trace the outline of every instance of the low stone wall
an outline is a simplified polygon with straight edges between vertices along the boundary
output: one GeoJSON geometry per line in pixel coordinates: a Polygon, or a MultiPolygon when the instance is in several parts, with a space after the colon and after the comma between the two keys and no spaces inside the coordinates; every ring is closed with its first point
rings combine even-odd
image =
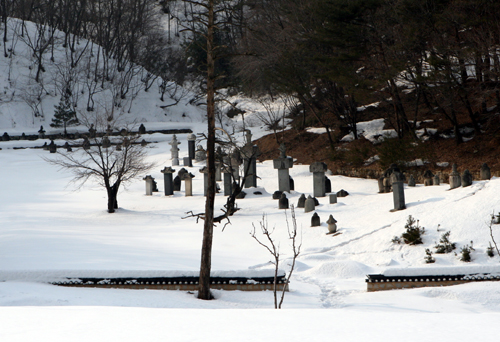
{"type": "MultiPolygon", "coordinates": [[[[198,277],[175,277],[173,278],[83,278],[71,279],[49,282],[53,285],[69,287],[104,288],[139,289],[168,290],[198,291],[198,277]]],[[[215,277],[211,279],[210,289],[234,291],[234,290],[247,291],[265,291],[274,289],[274,277],[264,277],[244,278],[240,277],[232,278],[215,277]]],[[[285,276],[278,276],[276,286],[278,291],[288,291],[288,286],[285,276]]]]}
{"type": "Polygon", "coordinates": [[[494,276],[486,274],[481,275],[457,275],[431,276],[393,277],[386,277],[382,275],[368,275],[368,279],[366,279],[367,287],[367,292],[383,291],[387,290],[402,289],[429,287],[449,286],[462,284],[471,282],[484,281],[500,281],[500,276],[494,276]]]}
{"type": "MultiPolygon", "coordinates": [[[[336,169],[335,171],[331,170],[337,175],[340,175],[350,177],[370,179],[378,179],[383,176],[384,170],[353,169],[336,169]]],[[[427,169],[420,171],[414,171],[412,170],[403,172],[407,180],[412,174],[417,183],[424,184],[424,179],[423,174],[427,169]]],[[[451,172],[451,166],[445,170],[430,169],[434,174],[438,174],[440,178],[440,183],[449,183],[449,175],[451,172]]],[[[473,180],[478,181],[480,178],[480,172],[478,166],[478,170],[469,170],[473,176],[473,180]]],[[[491,177],[500,177],[500,171],[491,171],[491,177]]],[[[465,170],[459,170],[460,174],[465,170]]]]}

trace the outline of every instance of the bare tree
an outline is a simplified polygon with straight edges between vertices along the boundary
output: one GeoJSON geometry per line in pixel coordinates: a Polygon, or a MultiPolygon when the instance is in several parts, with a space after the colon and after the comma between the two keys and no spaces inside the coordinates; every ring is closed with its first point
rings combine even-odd
{"type": "Polygon", "coordinates": [[[109,111],[101,111],[89,112],[83,111],[79,113],[82,122],[89,127],[89,131],[95,129],[98,133],[91,132],[88,138],[84,138],[84,145],[75,152],[59,152],[56,158],[44,158],[50,163],[59,166],[63,169],[71,171],[74,175],[73,182],[81,186],[89,180],[94,180],[106,189],[108,198],[107,205],[108,213],[114,213],[118,207],[117,196],[120,186],[145,173],[155,165],[146,161],[146,152],[145,147],[138,143],[139,135],[131,133],[114,137],[111,133],[113,129],[118,123],[117,119],[107,120],[115,116],[109,111]]]}
{"type": "Polygon", "coordinates": [[[285,211],[286,221],[288,236],[291,243],[292,253],[290,269],[286,278],[285,285],[280,295],[279,302],[278,301],[277,281],[278,277],[280,258],[280,245],[273,239],[272,235],[276,228],[269,229],[267,219],[264,213],[260,225],[260,230],[264,237],[264,241],[259,239],[256,234],[256,228],[254,224],[252,233],[251,231],[251,236],[272,255],[273,259],[271,262],[275,266],[274,271],[274,289],[273,287],[274,303],[275,309],[281,309],[287,287],[295,266],[296,258],[300,255],[301,243],[297,241],[297,233],[298,233],[294,207],[292,204],[291,209],[291,216],[292,226],[290,227],[288,216],[285,211]]]}
{"type": "Polygon", "coordinates": [[[285,128],[284,120],[286,112],[286,107],[285,103],[280,104],[268,98],[259,100],[259,103],[264,107],[265,111],[256,113],[256,115],[260,122],[265,125],[267,129],[272,130],[274,134],[276,142],[279,146],[280,142],[278,135],[278,131],[285,128]]]}

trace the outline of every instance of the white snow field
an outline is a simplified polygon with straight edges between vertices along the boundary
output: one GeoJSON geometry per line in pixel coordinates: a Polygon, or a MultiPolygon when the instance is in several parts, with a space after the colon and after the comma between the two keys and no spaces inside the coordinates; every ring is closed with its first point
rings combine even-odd
{"type": "MultiPolygon", "coordinates": [[[[183,190],[170,197],[163,196],[163,167],[170,166],[170,135],[145,134],[150,160],[158,163],[150,174],[157,179],[160,192],[145,197],[145,185],[141,176],[118,194],[119,210],[113,214],[106,213],[106,192],[91,181],[78,190],[70,183],[71,175],[65,170],[59,170],[41,158],[53,156],[41,149],[33,149],[50,140],[0,142],[0,341],[314,341],[327,340],[350,341],[458,341],[495,339],[500,332],[500,282],[480,282],[450,287],[426,288],[367,293],[365,280],[367,274],[431,274],[464,272],[464,268],[498,273],[500,256],[489,257],[485,254],[491,240],[489,229],[490,215],[500,211],[500,179],[474,182],[472,186],[448,191],[448,185],[405,188],[407,210],[393,212],[392,194],[379,194],[376,180],[330,176],[333,190],[345,189],[350,195],[330,205],[327,197],[321,198],[317,211],[323,223],[320,227],[309,227],[312,213],[296,212],[301,234],[302,248],[282,310],[273,310],[273,292],[214,291],[215,301],[201,301],[192,293],[173,291],[66,288],[47,284],[44,280],[58,274],[105,274],[176,272],[197,273],[200,264],[202,225],[186,215],[187,210],[197,213],[204,211],[203,179],[198,170],[204,165],[197,163],[188,170],[194,174],[194,196],[185,198],[183,190]],[[390,240],[402,234],[409,214],[427,229],[421,246],[394,245],[390,240]],[[457,254],[435,255],[436,264],[424,264],[425,248],[432,249],[446,230],[451,232],[450,239],[457,244],[457,254]],[[474,247],[471,264],[459,261],[460,248],[472,242],[474,247]],[[338,222],[340,236],[327,235],[326,221],[331,213],[338,222]]],[[[224,231],[220,225],[214,231],[212,266],[214,272],[229,271],[248,272],[272,269],[271,257],[249,234],[265,215],[280,247],[282,269],[288,271],[290,250],[286,232],[285,213],[270,196],[278,187],[277,173],[270,160],[258,164],[258,188],[249,190],[246,198],[236,202],[240,208],[224,231]]],[[[41,87],[33,82],[32,59],[21,38],[11,37],[8,42],[18,57],[9,60],[0,55],[0,134],[35,134],[42,124],[49,135],[63,130],[49,127],[59,96],[54,78],[57,68],[46,58],[45,91],[37,104],[40,115],[35,116],[26,99],[32,98],[41,87]]],[[[147,129],[189,128],[198,133],[204,132],[203,107],[188,104],[189,94],[175,106],[166,108],[173,100],[159,101],[158,83],[147,92],[138,89],[125,120],[144,124],[147,129]]],[[[243,126],[251,128],[255,138],[267,134],[255,118],[263,105],[238,97],[232,97],[248,114],[220,123],[229,133],[237,132],[241,139],[243,126]]],[[[290,202],[295,205],[301,193],[312,194],[312,176],[307,165],[294,165],[290,172],[295,181],[295,191],[290,194],[290,202]]],[[[365,137],[380,134],[381,125],[374,122],[361,124],[365,137]]],[[[95,96],[97,104],[104,108],[112,86],[95,96]]],[[[181,157],[187,155],[186,134],[179,134],[181,157]]],[[[87,94],[82,84],[76,86],[82,90],[78,109],[86,108],[87,94]]],[[[54,64],[64,65],[64,51],[56,50],[54,64]]],[[[500,226],[494,224],[495,239],[500,243],[500,226]]],[[[225,197],[217,194],[217,211],[224,203],[225,197]]],[[[67,129],[85,132],[87,128],[80,126],[67,129]]]]}
{"type": "MultiPolygon", "coordinates": [[[[183,191],[167,197],[162,194],[163,178],[160,170],[170,165],[169,136],[154,134],[146,140],[163,140],[148,147],[150,159],[159,164],[150,174],[157,179],[160,192],[146,197],[144,180],[138,179],[120,192],[118,199],[120,209],[114,214],[106,213],[106,192],[91,182],[77,190],[69,183],[71,176],[66,170],[59,170],[42,159],[49,151],[30,148],[18,150],[6,147],[14,142],[1,143],[0,242],[0,278],[7,281],[0,282],[0,341],[118,340],[245,341],[275,340],[280,341],[316,340],[334,337],[343,341],[358,341],[362,339],[414,341],[437,337],[444,341],[487,338],[499,332],[500,292],[499,282],[481,282],[449,287],[411,289],[367,293],[365,279],[367,274],[384,273],[388,274],[459,273],[469,268],[492,272],[500,271],[499,257],[489,258],[485,252],[491,240],[488,225],[490,214],[500,211],[500,179],[477,181],[470,187],[448,190],[448,185],[405,188],[407,210],[393,212],[392,194],[379,194],[376,180],[330,176],[333,190],[346,189],[350,196],[338,199],[338,204],[329,204],[327,197],[321,199],[316,211],[322,219],[322,227],[310,227],[311,213],[296,210],[298,224],[301,228],[302,250],[281,311],[273,310],[273,292],[214,291],[216,301],[200,301],[194,294],[178,291],[99,289],[56,287],[37,280],[35,275],[68,272],[104,273],[174,271],[196,272],[199,267],[203,224],[185,216],[187,211],[201,212],[204,207],[203,186],[199,162],[189,169],[194,175],[194,197],[184,197],[183,191]],[[391,243],[392,237],[401,235],[409,214],[419,220],[420,225],[426,228],[423,245],[411,246],[391,243]],[[432,249],[444,231],[451,231],[451,240],[457,243],[457,254],[437,255],[435,264],[424,264],[425,248],[432,249]],[[472,263],[459,262],[459,249],[473,240],[472,263]],[[325,222],[331,213],[337,221],[341,235],[328,236],[325,222]]],[[[252,224],[257,226],[265,213],[270,227],[275,226],[274,238],[280,242],[283,269],[287,271],[290,251],[286,235],[285,211],[279,210],[271,195],[277,188],[277,173],[270,160],[258,164],[259,186],[238,202],[240,209],[223,232],[221,226],[215,228],[212,265],[214,271],[246,271],[271,269],[269,254],[251,238],[252,224]],[[254,190],[260,190],[264,195],[253,195],[254,190]]],[[[290,170],[297,190],[290,194],[290,202],[295,205],[301,193],[312,194],[312,178],[307,165],[296,165],[290,170]]],[[[186,134],[179,134],[180,155],[187,155],[186,134]]],[[[223,205],[225,196],[217,194],[217,208],[223,205]]],[[[493,225],[497,240],[500,240],[500,226],[493,225]]]]}

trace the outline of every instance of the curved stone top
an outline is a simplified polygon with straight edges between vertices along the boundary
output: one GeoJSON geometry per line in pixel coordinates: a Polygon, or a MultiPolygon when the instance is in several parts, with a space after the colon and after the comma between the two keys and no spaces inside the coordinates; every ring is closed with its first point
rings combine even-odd
{"type": "Polygon", "coordinates": [[[312,163],[309,168],[311,173],[320,172],[326,172],[327,170],[327,165],[323,162],[314,162],[316,163],[312,163]]]}

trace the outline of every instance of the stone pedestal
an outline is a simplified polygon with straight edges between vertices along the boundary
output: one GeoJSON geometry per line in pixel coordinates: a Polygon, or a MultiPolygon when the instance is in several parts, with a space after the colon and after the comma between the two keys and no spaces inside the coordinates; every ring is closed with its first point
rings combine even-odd
{"type": "Polygon", "coordinates": [[[173,176],[172,174],[176,171],[170,167],[166,167],[161,171],[164,175],[164,188],[165,196],[173,195],[174,190],[173,181],[173,176]]]}
{"type": "Polygon", "coordinates": [[[195,149],[196,135],[192,133],[190,135],[189,133],[187,137],[188,143],[188,155],[191,160],[195,158],[195,149]]]}
{"type": "Polygon", "coordinates": [[[394,207],[393,211],[401,210],[406,209],[405,203],[404,192],[404,183],[400,181],[399,181],[392,183],[393,193],[394,207]]]}
{"type": "Polygon", "coordinates": [[[310,165],[310,172],[313,173],[313,189],[314,197],[324,197],[326,192],[325,179],[325,173],[327,170],[327,166],[325,163],[321,162],[316,162],[310,165]]]}
{"type": "Polygon", "coordinates": [[[154,178],[150,175],[148,175],[142,179],[146,181],[146,196],[151,196],[153,191],[153,184],[154,178]]]}

